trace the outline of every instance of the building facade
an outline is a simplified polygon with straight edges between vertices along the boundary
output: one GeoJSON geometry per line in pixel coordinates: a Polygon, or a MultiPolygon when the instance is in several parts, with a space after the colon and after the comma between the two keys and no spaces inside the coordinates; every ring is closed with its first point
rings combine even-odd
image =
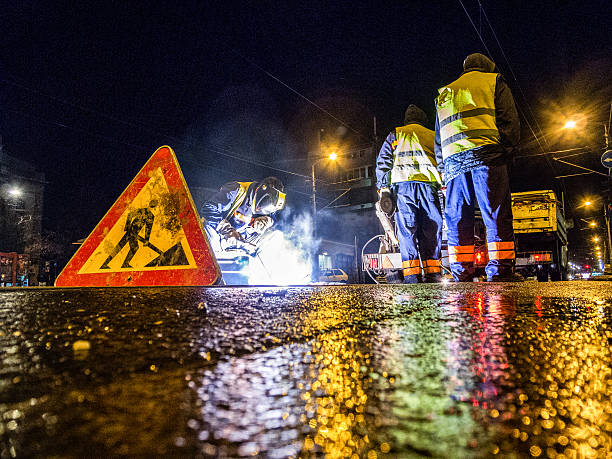
{"type": "Polygon", "coordinates": [[[0,283],[4,285],[37,285],[40,267],[42,211],[45,182],[44,174],[38,171],[33,165],[7,154],[0,142],[0,283]]]}
{"type": "Polygon", "coordinates": [[[326,200],[317,197],[317,234],[319,239],[318,262],[320,271],[339,267],[349,275],[349,282],[365,282],[361,267],[361,250],[365,243],[374,236],[382,232],[374,207],[377,200],[375,169],[376,158],[378,151],[376,143],[372,143],[361,147],[338,151],[337,163],[332,167],[322,168],[319,175],[321,194],[326,196],[326,200]]]}

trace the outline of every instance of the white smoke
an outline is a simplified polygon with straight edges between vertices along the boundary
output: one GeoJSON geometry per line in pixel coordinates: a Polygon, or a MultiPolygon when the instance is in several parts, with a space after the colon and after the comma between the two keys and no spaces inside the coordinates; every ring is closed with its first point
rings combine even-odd
{"type": "Polygon", "coordinates": [[[297,285],[309,283],[311,279],[312,263],[312,257],[316,252],[317,244],[313,242],[312,219],[310,213],[294,214],[289,210],[285,208],[283,217],[263,239],[261,247],[256,256],[251,259],[245,270],[251,285],[297,285]]]}

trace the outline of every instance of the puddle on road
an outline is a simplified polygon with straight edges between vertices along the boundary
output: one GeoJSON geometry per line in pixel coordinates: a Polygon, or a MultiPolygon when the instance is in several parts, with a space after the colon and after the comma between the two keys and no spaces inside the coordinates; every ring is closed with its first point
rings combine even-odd
{"type": "Polygon", "coordinates": [[[612,372],[610,368],[611,301],[597,298],[552,299],[548,297],[504,293],[490,288],[465,292],[424,290],[419,294],[387,289],[365,294],[318,293],[303,300],[309,305],[299,313],[301,335],[306,339],[279,340],[275,347],[212,362],[130,375],[88,386],[69,388],[59,384],[55,392],[17,403],[4,399],[1,404],[0,436],[3,456],[40,454],[145,456],[298,457],[477,457],[604,457],[612,451],[612,372]],[[351,309],[341,307],[353,301],[351,309]]]}

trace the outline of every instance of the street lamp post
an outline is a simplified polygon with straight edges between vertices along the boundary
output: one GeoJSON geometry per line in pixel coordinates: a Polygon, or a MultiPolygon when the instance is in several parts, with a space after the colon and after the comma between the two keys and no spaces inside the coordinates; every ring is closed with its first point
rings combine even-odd
{"type": "Polygon", "coordinates": [[[607,230],[608,248],[608,254],[607,252],[608,258],[608,264],[612,266],[612,241],[610,227],[610,218],[608,211],[608,207],[607,203],[604,203],[604,216],[607,230]]]}
{"type": "Polygon", "coordinates": [[[316,186],[315,165],[322,161],[327,159],[333,161],[337,160],[337,154],[334,152],[332,152],[327,156],[319,159],[313,162],[311,166],[312,193],[313,215],[313,240],[316,239],[317,229],[317,215],[316,192],[316,186]]]}

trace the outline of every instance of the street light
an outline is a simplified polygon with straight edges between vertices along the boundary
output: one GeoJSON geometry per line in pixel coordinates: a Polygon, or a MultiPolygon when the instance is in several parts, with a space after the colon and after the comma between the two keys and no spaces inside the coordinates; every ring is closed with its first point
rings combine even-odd
{"type": "Polygon", "coordinates": [[[8,190],[9,195],[14,196],[12,197],[17,197],[22,195],[22,190],[18,188],[12,188],[8,190]]]}
{"type": "Polygon", "coordinates": [[[576,127],[576,122],[572,120],[568,120],[563,127],[563,129],[572,129],[576,127]]]}

